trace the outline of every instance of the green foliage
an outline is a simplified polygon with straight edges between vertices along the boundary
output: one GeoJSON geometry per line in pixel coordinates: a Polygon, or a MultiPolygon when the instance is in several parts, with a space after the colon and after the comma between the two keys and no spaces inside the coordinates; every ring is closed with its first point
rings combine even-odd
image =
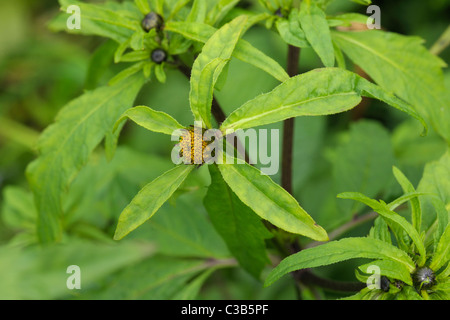
{"type": "Polygon", "coordinates": [[[445,66],[442,60],[428,52],[422,44],[423,40],[416,37],[409,37],[389,32],[372,30],[360,32],[333,32],[333,39],[339,47],[377,83],[382,87],[393,92],[413,105],[419,113],[431,123],[435,129],[439,133],[448,141],[450,136],[449,128],[450,112],[448,106],[446,90],[444,86],[441,67],[445,66]],[[425,107],[430,105],[436,106],[432,108],[425,107]]]}
{"type": "Polygon", "coordinates": [[[218,169],[214,166],[209,166],[211,174],[212,182],[204,199],[204,203],[213,224],[227,244],[230,251],[236,258],[242,267],[247,270],[256,277],[258,278],[265,265],[269,263],[266,251],[265,239],[272,237],[260,220],[233,192],[223,179],[218,169]]]}
{"type": "Polygon", "coordinates": [[[328,115],[346,111],[357,105],[361,100],[361,96],[370,96],[381,100],[417,118],[422,119],[406,103],[353,73],[337,68],[325,68],[311,71],[291,78],[281,84],[269,93],[261,95],[250,101],[234,111],[221,125],[221,130],[225,132],[230,129],[236,130],[268,124],[297,116],[309,116],[328,115]],[[328,83],[325,88],[321,87],[320,83],[328,83]],[[299,88],[300,83],[306,84],[299,88]]]}
{"type": "Polygon", "coordinates": [[[38,150],[41,156],[30,164],[26,171],[30,186],[35,194],[36,207],[38,211],[38,236],[42,242],[52,242],[61,238],[62,234],[61,217],[62,213],[61,202],[61,192],[66,189],[76,174],[87,161],[90,153],[98,145],[117,119],[119,114],[130,107],[143,84],[143,77],[139,75],[130,80],[121,82],[115,85],[100,87],[84,94],[63,107],[57,117],[55,123],[47,128],[38,141],[38,150]],[[53,168],[58,168],[57,172],[53,168]]]}
{"type": "MultiPolygon", "coordinates": [[[[450,227],[449,85],[444,61],[439,57],[446,45],[424,47],[422,38],[381,30],[354,31],[368,22],[368,16],[350,11],[369,5],[372,1],[292,0],[239,1],[235,0],[132,0],[95,3],[72,0],[59,0],[59,13],[49,21],[49,30],[61,32],[61,45],[48,46],[47,42],[28,43],[18,62],[3,60],[0,52],[0,81],[7,89],[0,102],[8,108],[0,109],[0,181],[1,191],[0,222],[0,299],[135,299],[262,298],[425,299],[450,299],[450,227]],[[192,130],[191,147],[209,148],[208,142],[195,135],[192,125],[201,123],[200,132],[215,128],[218,145],[225,147],[237,129],[283,129],[283,141],[270,141],[265,149],[284,143],[280,154],[270,154],[281,163],[280,172],[272,176],[265,175],[259,164],[236,159],[234,155],[216,150],[217,163],[210,162],[173,164],[169,159],[178,150],[169,137],[181,129],[192,130]],[[328,294],[336,289],[334,282],[321,279],[342,273],[341,280],[354,276],[364,285],[368,284],[376,267],[385,284],[374,289],[366,287],[350,296],[328,294]],[[75,264],[82,269],[82,290],[68,290],[66,267],[75,264]],[[81,29],[67,29],[68,8],[74,4],[81,10],[81,29]],[[283,275],[304,269],[300,277],[288,278],[283,275]],[[295,118],[292,137],[285,120],[295,118]],[[421,279],[422,270],[431,271],[433,279],[421,279]],[[157,20],[151,27],[142,21],[150,16],[157,20]],[[53,60],[74,61],[70,68],[53,60]],[[43,72],[46,76],[33,78],[28,75],[43,72]],[[30,63],[38,59],[44,61],[39,67],[30,63]],[[18,92],[26,98],[15,101],[18,92]],[[301,48],[299,62],[294,55],[301,48]],[[8,168],[17,161],[21,166],[8,168]]],[[[244,148],[253,147],[243,140],[244,148]]]]}
{"type": "MultiPolygon", "coordinates": [[[[370,268],[379,267],[380,275],[388,277],[390,285],[387,291],[379,288],[371,291],[366,288],[362,289],[360,293],[350,297],[358,299],[369,298],[383,299],[388,292],[392,299],[410,299],[434,298],[439,299],[449,299],[448,294],[444,289],[439,289],[448,279],[446,271],[441,268],[448,264],[450,260],[448,241],[449,226],[439,238],[434,252],[426,252],[425,247],[426,239],[420,236],[418,230],[411,224],[406,219],[390,209],[392,206],[397,207],[397,199],[389,204],[371,199],[359,193],[351,192],[338,194],[338,198],[357,200],[372,208],[379,216],[368,237],[363,238],[351,237],[329,242],[315,247],[303,250],[284,259],[266,278],[265,285],[268,286],[287,273],[297,270],[322,266],[356,258],[381,259],[359,266],[359,270],[367,274],[371,274],[370,268]],[[442,282],[433,283],[431,288],[423,289],[421,284],[413,279],[417,270],[427,265],[437,276],[442,282]],[[400,241],[404,232],[412,242],[408,247],[401,248],[400,241]],[[399,244],[398,248],[392,244],[389,228],[393,232],[399,244]],[[392,286],[397,280],[402,281],[396,285],[392,286]]],[[[413,194],[410,198],[412,206],[412,220],[417,222],[421,220],[422,212],[415,199],[422,194],[413,194]]],[[[412,190],[412,185],[402,173],[394,166],[394,174],[402,187],[412,190]]],[[[360,280],[367,280],[363,276],[360,280]]]]}

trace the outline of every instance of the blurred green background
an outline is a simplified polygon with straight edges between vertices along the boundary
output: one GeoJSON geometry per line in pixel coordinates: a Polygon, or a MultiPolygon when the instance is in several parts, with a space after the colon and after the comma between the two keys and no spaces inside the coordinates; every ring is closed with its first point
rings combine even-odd
{"type": "MultiPolygon", "coordinates": [[[[105,64],[104,73],[93,80],[89,70],[90,63],[101,63],[102,51],[109,44],[102,38],[77,36],[49,31],[48,24],[60,9],[56,0],[1,0],[0,5],[0,280],[0,298],[35,298],[78,297],[55,285],[68,276],[58,270],[72,257],[79,255],[86,261],[92,262],[92,284],[82,298],[170,297],[200,270],[181,259],[188,253],[201,258],[208,255],[196,251],[200,243],[218,258],[227,258],[228,252],[215,232],[208,234],[196,233],[194,224],[184,238],[200,236],[190,244],[167,241],[167,229],[180,230],[184,227],[173,224],[208,223],[202,201],[209,177],[206,168],[201,168],[188,182],[177,197],[163,207],[156,222],[143,227],[130,238],[145,242],[125,244],[114,252],[108,252],[118,215],[143,184],[156,177],[170,167],[168,160],[172,146],[165,137],[131,125],[126,126],[116,158],[108,164],[100,150],[75,181],[64,204],[68,214],[67,223],[70,236],[66,243],[76,243],[65,250],[50,252],[33,251],[22,254],[10,249],[35,247],[33,202],[25,177],[25,167],[36,156],[34,145],[40,132],[50,124],[59,110],[69,101],[92,87],[92,83],[103,84],[123,66],[105,64]],[[115,288],[111,277],[125,278],[146,276],[145,265],[150,263],[164,276],[168,265],[179,266],[180,270],[192,268],[192,273],[181,271],[177,285],[156,284],[150,291],[135,288],[117,289],[114,294],[101,288],[115,288]],[[148,240],[158,243],[167,257],[152,256],[152,247],[148,240]],[[100,249],[104,258],[95,260],[100,249]],[[127,290],[146,294],[126,294],[127,290]],[[134,273],[124,267],[132,265],[134,273]],[[44,260],[57,255],[60,259],[44,260]],[[22,280],[28,275],[31,280],[22,280]]],[[[345,133],[352,120],[363,118],[375,121],[391,134],[392,155],[396,162],[415,184],[419,181],[425,162],[438,158],[444,152],[445,144],[433,132],[424,140],[413,139],[407,134],[408,130],[420,130],[401,113],[370,100],[364,109],[326,118],[297,119],[295,165],[295,195],[308,212],[325,212],[323,199],[315,195],[330,191],[330,159],[345,143],[345,133]],[[420,157],[409,155],[421,148],[420,157]]],[[[381,7],[381,25],[386,30],[422,37],[428,49],[449,25],[450,0],[409,0],[389,1],[372,1],[381,7]]],[[[200,298],[267,299],[288,299],[296,297],[294,288],[285,286],[283,281],[267,290],[261,290],[261,284],[244,272],[236,269],[225,269],[214,274],[200,293],[200,298]]],[[[216,96],[227,114],[258,94],[271,90],[278,83],[266,73],[234,59],[230,65],[228,81],[216,96]]],[[[191,118],[188,102],[189,82],[179,71],[171,70],[165,85],[153,80],[144,87],[136,102],[168,113],[187,126],[191,118]]],[[[287,48],[276,33],[257,25],[245,35],[245,39],[285,66],[287,48]]],[[[328,277],[345,280],[354,279],[352,267],[356,261],[330,268],[322,268],[321,272],[328,277]]],[[[365,13],[365,7],[346,0],[337,0],[330,7],[327,13],[352,12],[365,13]]],[[[301,51],[300,71],[304,72],[322,65],[310,48],[301,51]]],[[[329,216],[324,224],[334,228],[339,222],[338,217],[329,216]]],[[[243,7],[259,7],[256,1],[240,1],[243,7]]],[[[446,62],[450,62],[450,48],[439,55],[446,62]]],[[[364,235],[369,228],[368,224],[351,232],[364,235]]],[[[445,70],[445,78],[450,88],[450,72],[445,70]]],[[[398,192],[393,186],[384,196],[398,192]]]]}

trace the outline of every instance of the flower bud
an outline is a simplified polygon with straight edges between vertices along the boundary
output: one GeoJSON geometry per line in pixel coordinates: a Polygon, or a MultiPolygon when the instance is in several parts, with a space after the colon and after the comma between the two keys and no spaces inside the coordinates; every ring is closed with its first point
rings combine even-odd
{"type": "Polygon", "coordinates": [[[160,29],[163,23],[163,20],[161,16],[154,12],[151,12],[147,14],[142,21],[142,27],[145,31],[149,32],[151,29],[155,28],[158,30],[160,29]]]}
{"type": "Polygon", "coordinates": [[[158,64],[160,64],[167,59],[167,55],[165,51],[161,49],[156,49],[152,51],[151,56],[151,60],[154,62],[158,64]]]}

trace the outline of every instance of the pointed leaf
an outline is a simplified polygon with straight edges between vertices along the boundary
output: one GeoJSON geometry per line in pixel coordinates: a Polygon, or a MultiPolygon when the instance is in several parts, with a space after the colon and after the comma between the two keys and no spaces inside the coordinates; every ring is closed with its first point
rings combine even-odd
{"type": "Polygon", "coordinates": [[[147,14],[151,11],[149,5],[148,0],[136,0],[134,1],[136,5],[142,14],[146,15],[147,14]]]}
{"type": "Polygon", "coordinates": [[[69,103],[59,112],[55,123],[48,127],[41,136],[38,145],[40,156],[27,167],[27,177],[35,198],[36,206],[39,214],[38,223],[38,236],[42,242],[50,242],[60,239],[62,235],[61,214],[62,216],[61,196],[82,167],[87,161],[90,154],[100,142],[122,112],[130,107],[143,84],[144,80],[142,74],[137,74],[124,81],[120,82],[113,86],[100,87],[92,91],[87,92],[69,103]]]}
{"type": "Polygon", "coordinates": [[[444,231],[448,224],[450,207],[450,153],[448,150],[439,160],[428,162],[424,169],[423,175],[418,187],[418,191],[436,194],[437,198],[433,196],[429,197],[422,197],[421,202],[422,212],[427,213],[422,216],[424,230],[432,225],[434,219],[437,223],[437,229],[434,233],[436,243],[444,231]]]}
{"type": "Polygon", "coordinates": [[[385,221],[383,217],[380,216],[375,219],[373,227],[370,230],[369,235],[370,237],[384,241],[390,244],[392,243],[391,235],[388,226],[385,221]]]}
{"type": "Polygon", "coordinates": [[[276,226],[284,230],[289,232],[306,236],[319,241],[326,241],[328,238],[326,231],[318,225],[313,220],[291,195],[280,186],[271,180],[269,176],[263,174],[256,168],[246,163],[242,164],[219,164],[218,167],[224,179],[228,185],[239,198],[244,203],[263,219],[267,220],[276,226]]]}
{"type": "Polygon", "coordinates": [[[191,10],[186,20],[188,22],[202,23],[205,21],[207,8],[207,1],[205,0],[194,0],[192,6],[191,10]]]}
{"type": "Polygon", "coordinates": [[[270,92],[259,96],[247,102],[228,116],[221,126],[223,133],[228,129],[243,129],[278,122],[295,116],[312,116],[333,114],[349,110],[357,105],[361,100],[361,96],[371,96],[389,104],[421,120],[420,116],[405,102],[399,99],[354,73],[338,68],[321,68],[291,78],[278,86],[270,92]]]}
{"type": "MultiPolygon", "coordinates": [[[[194,193],[186,193],[176,198],[166,202],[152,218],[145,224],[145,228],[140,233],[144,238],[149,240],[158,244],[158,251],[163,255],[196,258],[205,258],[227,259],[231,257],[226,245],[221,236],[217,233],[203,207],[198,204],[202,202],[200,195],[194,198],[194,193]]],[[[189,181],[184,181],[185,185],[189,181]]]]}
{"type": "Polygon", "coordinates": [[[329,242],[321,245],[303,250],[284,259],[280,263],[277,267],[273,269],[266,279],[264,285],[268,286],[286,274],[293,271],[307,268],[311,268],[328,265],[347,260],[357,258],[382,259],[391,260],[404,265],[411,273],[415,268],[415,264],[407,254],[403,251],[394,246],[383,241],[371,238],[362,238],[356,237],[354,238],[347,238],[336,241],[329,242]]]}
{"type": "Polygon", "coordinates": [[[155,67],[154,72],[155,70],[155,75],[157,79],[160,83],[165,83],[166,79],[166,74],[164,68],[164,63],[162,64],[156,64],[155,67]]]}
{"type": "Polygon", "coordinates": [[[133,199],[129,205],[123,210],[119,218],[118,224],[115,232],[114,239],[119,240],[138,227],[153,216],[156,212],[170,197],[178,188],[192,170],[193,170],[194,166],[179,165],[165,173],[145,186],[133,199]]]}
{"type": "Polygon", "coordinates": [[[118,43],[122,43],[128,39],[133,35],[134,31],[139,30],[139,25],[135,20],[135,12],[130,12],[125,4],[117,4],[107,3],[102,5],[98,5],[74,0],[59,0],[62,13],[52,20],[50,27],[53,30],[70,32],[71,33],[89,35],[96,35],[113,39],[118,43]],[[81,17],[80,28],[71,30],[67,28],[67,22],[71,14],[67,12],[68,7],[75,4],[80,10],[81,17]]]}
{"type": "Polygon", "coordinates": [[[432,261],[430,265],[430,268],[436,271],[440,269],[443,266],[450,261],[450,223],[446,228],[439,241],[437,246],[436,251],[433,256],[432,261]]]}
{"type": "MultiPolygon", "coordinates": [[[[282,82],[290,78],[284,69],[280,64],[259,50],[254,47],[248,42],[240,38],[233,53],[233,57],[250,64],[266,72],[271,75],[276,79],[282,82]]],[[[216,29],[213,27],[205,24],[182,22],[175,22],[171,21],[166,23],[165,30],[175,32],[184,36],[189,39],[204,43],[215,33],[216,29]]]]}
{"type": "Polygon", "coordinates": [[[287,43],[294,46],[301,48],[310,47],[310,45],[300,24],[298,9],[293,9],[290,13],[288,19],[281,19],[277,20],[276,25],[278,31],[283,40],[287,43]]]}
{"type": "Polygon", "coordinates": [[[417,249],[420,256],[419,261],[419,266],[421,266],[425,263],[426,255],[425,248],[423,243],[416,229],[404,218],[398,214],[390,210],[386,204],[377,201],[369,198],[364,195],[360,193],[354,192],[346,192],[338,195],[339,198],[346,199],[352,199],[363,203],[370,207],[375,211],[388,220],[391,221],[402,228],[409,236],[416,246],[417,249]]]}
{"type": "MultiPolygon", "coordinates": [[[[366,119],[362,119],[351,124],[348,133],[345,138],[340,141],[329,158],[329,162],[331,163],[334,195],[350,190],[362,193],[369,197],[374,197],[384,190],[392,178],[392,167],[395,161],[394,153],[389,132],[383,125],[376,121],[366,119]]],[[[362,204],[357,202],[343,201],[335,199],[338,211],[332,220],[339,220],[345,218],[347,222],[355,214],[363,208],[362,204]]]]}
{"type": "Polygon", "coordinates": [[[240,37],[247,19],[245,16],[240,16],[222,27],[210,37],[203,47],[202,51],[195,61],[192,68],[191,75],[190,105],[196,121],[203,121],[207,128],[211,128],[211,105],[214,86],[222,70],[226,63],[231,57],[234,49],[240,37]]]}
{"type": "Polygon", "coordinates": [[[313,2],[305,0],[301,2],[298,18],[306,38],[322,61],[325,67],[333,67],[335,59],[333,46],[329,27],[324,11],[321,9],[313,2]]]}
{"type": "Polygon", "coordinates": [[[112,86],[121,81],[128,78],[134,74],[135,74],[140,71],[143,67],[144,66],[144,62],[138,62],[140,63],[136,63],[125,69],[120,72],[115,76],[108,82],[108,85],[112,86]]]}
{"type": "Polygon", "coordinates": [[[362,272],[366,273],[370,273],[368,268],[374,266],[378,266],[380,269],[380,274],[387,277],[400,280],[404,282],[409,285],[414,285],[411,277],[410,270],[402,263],[392,260],[376,260],[358,267],[362,272]]]}
{"type": "Polygon", "coordinates": [[[204,204],[209,214],[211,221],[216,229],[225,241],[230,251],[236,258],[242,267],[253,275],[258,278],[264,266],[269,263],[265,245],[265,239],[270,238],[271,234],[265,227],[257,215],[244,204],[239,199],[231,190],[223,179],[219,171],[215,165],[209,166],[212,181],[204,200],[204,204]]]}
{"type": "Polygon", "coordinates": [[[415,110],[424,118],[448,141],[450,137],[450,110],[446,96],[447,91],[444,85],[442,68],[446,64],[437,57],[431,54],[423,45],[423,39],[377,30],[355,32],[332,32],[333,40],[353,62],[359,66],[378,84],[386,90],[391,91],[414,106],[415,110]]]}
{"type": "Polygon", "coordinates": [[[114,132],[127,118],[133,121],[137,124],[151,131],[172,135],[175,130],[185,128],[180,124],[176,120],[166,113],[160,111],[156,111],[148,107],[144,106],[137,106],[125,111],[116,123],[114,128],[114,132]]]}

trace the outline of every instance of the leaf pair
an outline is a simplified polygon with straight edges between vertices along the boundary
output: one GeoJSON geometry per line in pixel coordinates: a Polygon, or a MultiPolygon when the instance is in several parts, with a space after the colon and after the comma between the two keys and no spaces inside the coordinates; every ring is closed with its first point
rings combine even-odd
{"type": "MultiPolygon", "coordinates": [[[[219,171],[225,181],[242,202],[248,206],[257,214],[282,229],[307,236],[317,240],[327,240],[326,232],[320,227],[315,224],[313,220],[285,190],[271,180],[268,176],[264,176],[259,170],[247,164],[218,164],[219,171]]],[[[245,17],[238,17],[218,30],[205,44],[204,49],[195,62],[191,78],[191,90],[190,95],[191,109],[197,120],[210,124],[210,114],[212,90],[223,66],[220,62],[216,65],[216,61],[227,61],[233,53],[231,49],[238,42],[245,23],[245,17]],[[218,60],[216,55],[223,55],[218,60]]],[[[114,239],[120,239],[133,230],[153,215],[156,211],[173,193],[184,180],[194,167],[193,165],[179,165],[161,176],[143,188],[121,214],[114,239]]],[[[181,125],[169,115],[144,107],[137,107],[129,110],[123,114],[118,123],[127,118],[150,130],[170,134],[179,129],[181,125]]]]}

